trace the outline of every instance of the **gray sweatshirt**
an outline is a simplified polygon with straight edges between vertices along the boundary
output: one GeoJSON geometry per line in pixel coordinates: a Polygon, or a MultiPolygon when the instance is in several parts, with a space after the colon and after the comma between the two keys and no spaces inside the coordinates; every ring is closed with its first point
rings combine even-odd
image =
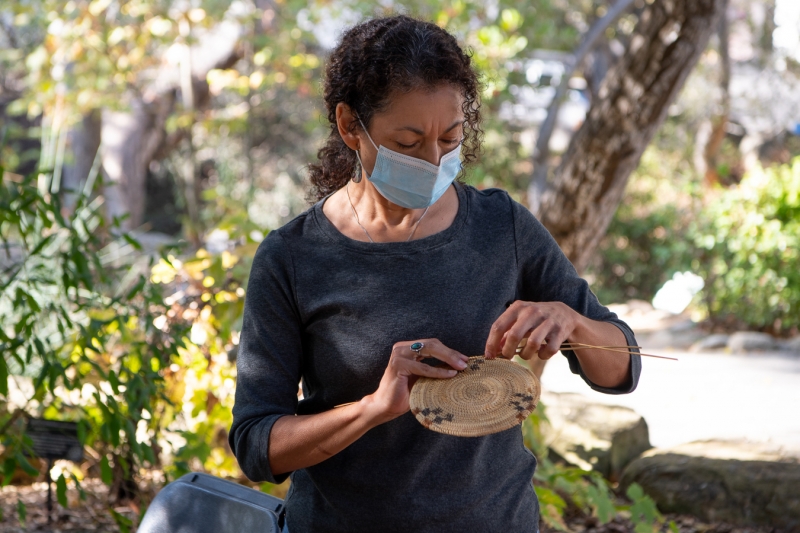
{"type": "MultiPolygon", "coordinates": [[[[482,190],[456,184],[460,206],[453,224],[442,232],[410,242],[374,243],[355,241],[341,234],[322,212],[323,200],[264,239],[254,257],[247,293],[237,361],[238,379],[229,442],[244,473],[253,481],[283,482],[288,475],[273,475],[268,460],[270,429],[281,416],[320,413],[340,404],[357,401],[376,390],[395,342],[435,337],[464,355],[482,355],[491,324],[514,300],[564,302],[582,315],[617,325],[625,335],[628,345],[637,345],[631,329],[600,303],[543,226],[523,207],[499,189],[482,190]],[[298,402],[298,384],[302,378],[303,399],[298,402]]],[[[429,431],[410,413],[374,428],[344,450],[317,465],[293,472],[286,504],[288,525],[291,532],[389,532],[538,531],[539,506],[531,482],[537,460],[524,446],[520,426],[485,437],[462,438],[429,431]]],[[[586,379],[573,352],[565,352],[571,369],[597,391],[616,394],[634,391],[641,371],[640,355],[632,355],[629,381],[617,390],[600,387],[586,379]]]]}

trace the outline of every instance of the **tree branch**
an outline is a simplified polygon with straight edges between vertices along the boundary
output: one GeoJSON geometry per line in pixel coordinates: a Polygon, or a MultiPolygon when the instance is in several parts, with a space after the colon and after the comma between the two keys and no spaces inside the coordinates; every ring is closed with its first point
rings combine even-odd
{"type": "Polygon", "coordinates": [[[606,14],[595,22],[585,34],[582,42],[565,69],[555,95],[549,106],[546,118],[539,130],[533,158],[534,170],[531,186],[529,190],[529,204],[533,213],[538,216],[541,194],[544,190],[548,171],[548,164],[550,155],[549,142],[553,132],[561,103],[568,90],[569,81],[576,70],[580,67],[599,39],[605,32],[607,28],[616,22],[633,4],[635,0],[618,0],[606,14]]]}

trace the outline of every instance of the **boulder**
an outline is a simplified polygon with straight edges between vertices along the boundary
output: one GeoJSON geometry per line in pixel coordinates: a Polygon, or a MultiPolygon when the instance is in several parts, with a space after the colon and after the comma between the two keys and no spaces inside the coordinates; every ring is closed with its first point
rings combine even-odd
{"type": "Polygon", "coordinates": [[[800,531],[800,462],[798,456],[753,443],[722,441],[703,441],[682,445],[674,448],[650,450],[628,465],[623,474],[621,484],[625,490],[633,482],[638,483],[664,513],[689,514],[709,522],[720,521],[743,526],[768,526],[787,531],[800,531]]]}
{"type": "Polygon", "coordinates": [[[800,356],[800,336],[781,342],[781,350],[787,352],[791,354],[800,356]]]}
{"type": "Polygon", "coordinates": [[[696,323],[689,319],[683,319],[668,326],[648,333],[646,332],[641,334],[635,329],[640,345],[650,349],[662,349],[669,348],[683,350],[690,348],[692,345],[704,337],[705,333],[698,328],[696,323]]]}
{"type": "Polygon", "coordinates": [[[650,447],[648,427],[644,419],[634,411],[625,407],[593,403],[582,395],[571,393],[558,393],[543,391],[541,398],[549,422],[543,425],[543,435],[552,451],[570,463],[587,470],[596,470],[609,479],[614,481],[618,480],[625,466],[650,447]]]}
{"type": "Polygon", "coordinates": [[[756,332],[743,332],[732,333],[728,341],[728,348],[733,353],[739,354],[748,352],[769,351],[775,351],[781,348],[780,344],[777,340],[768,334],[756,332]]]}
{"type": "Polygon", "coordinates": [[[696,352],[700,352],[710,350],[721,349],[727,347],[730,336],[726,334],[712,334],[696,342],[690,347],[689,351],[696,352]]]}

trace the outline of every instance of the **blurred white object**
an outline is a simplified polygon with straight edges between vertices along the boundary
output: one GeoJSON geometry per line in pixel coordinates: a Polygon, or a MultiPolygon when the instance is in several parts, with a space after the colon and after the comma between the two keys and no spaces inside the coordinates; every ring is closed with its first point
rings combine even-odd
{"type": "Polygon", "coordinates": [[[691,301],[695,294],[699,292],[704,286],[704,280],[699,276],[691,272],[678,272],[674,274],[672,279],[667,281],[658,291],[653,299],[653,308],[666,311],[676,314],[679,314],[684,311],[691,301]]]}

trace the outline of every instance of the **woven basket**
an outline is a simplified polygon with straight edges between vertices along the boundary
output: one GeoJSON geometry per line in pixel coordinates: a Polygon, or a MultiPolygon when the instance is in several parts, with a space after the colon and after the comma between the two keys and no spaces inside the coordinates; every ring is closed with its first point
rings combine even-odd
{"type": "Polygon", "coordinates": [[[410,397],[411,410],[421,424],[431,430],[450,435],[468,437],[483,436],[508,429],[522,423],[536,407],[541,389],[537,378],[528,368],[514,362],[502,359],[486,360],[483,356],[469,357],[468,367],[450,379],[419,378],[412,389],[410,397]]]}

